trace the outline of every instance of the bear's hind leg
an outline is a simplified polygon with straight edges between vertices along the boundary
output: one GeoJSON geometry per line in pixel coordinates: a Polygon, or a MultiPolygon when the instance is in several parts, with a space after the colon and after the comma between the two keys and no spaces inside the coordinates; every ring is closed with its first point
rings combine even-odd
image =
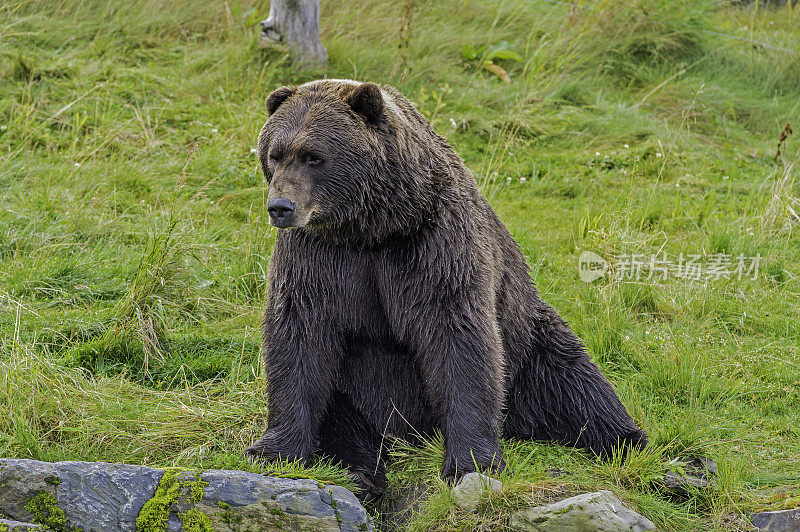
{"type": "Polygon", "coordinates": [[[511,363],[517,368],[509,382],[503,433],[505,437],[521,439],[548,440],[587,449],[601,457],[607,457],[620,445],[623,453],[630,447],[639,448],[647,445],[647,435],[634,422],[617,396],[610,383],[590,359],[579,339],[561,319],[549,321],[549,330],[539,330],[524,357],[511,363]]]}
{"type": "Polygon", "coordinates": [[[342,463],[354,477],[362,492],[359,497],[364,502],[373,500],[378,497],[385,491],[387,482],[382,450],[382,438],[376,427],[365,418],[348,396],[340,392],[333,392],[319,429],[317,440],[319,453],[342,463]]]}

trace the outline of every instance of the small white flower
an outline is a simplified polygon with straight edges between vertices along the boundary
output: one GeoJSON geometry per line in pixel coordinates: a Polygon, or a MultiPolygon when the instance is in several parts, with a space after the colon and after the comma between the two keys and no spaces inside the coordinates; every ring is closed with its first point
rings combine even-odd
{"type": "Polygon", "coordinates": [[[728,180],[729,178],[729,176],[727,175],[725,175],[721,178],[724,180],[728,180]]]}
{"type": "Polygon", "coordinates": [[[77,162],[75,163],[74,164],[75,167],[80,167],[80,163],[77,162]]]}
{"type": "Polygon", "coordinates": [[[658,152],[656,154],[657,159],[658,158],[662,157],[662,153],[658,152]]]}
{"type": "Polygon", "coordinates": [[[506,181],[509,183],[512,182],[512,178],[510,177],[511,176],[507,177],[506,181]]]}
{"type": "Polygon", "coordinates": [[[626,174],[625,175],[628,173],[627,170],[628,169],[622,169],[622,174],[626,174]]]}
{"type": "Polygon", "coordinates": [[[253,155],[257,153],[257,149],[253,147],[250,150],[250,154],[253,155]]]}
{"type": "Polygon", "coordinates": [[[218,129],[216,128],[214,128],[212,129],[211,130],[212,133],[217,133],[218,131],[218,129]]]}
{"type": "Polygon", "coordinates": [[[625,149],[629,148],[629,145],[628,144],[624,144],[624,148],[627,148],[625,149]]]}
{"type": "Polygon", "coordinates": [[[526,178],[524,177],[520,177],[520,181],[521,183],[525,183],[526,182],[526,178]]]}
{"type": "Polygon", "coordinates": [[[680,183],[676,183],[675,185],[676,187],[680,187],[680,183]]]}
{"type": "Polygon", "coordinates": [[[601,155],[600,152],[596,152],[595,155],[595,156],[599,156],[601,155]]]}
{"type": "Polygon", "coordinates": [[[0,130],[4,130],[3,131],[7,130],[7,126],[6,125],[2,125],[1,127],[0,125],[0,130]]]}
{"type": "Polygon", "coordinates": [[[457,129],[457,124],[454,118],[450,117],[449,122],[450,120],[451,127],[455,129],[456,127],[457,129]]]}

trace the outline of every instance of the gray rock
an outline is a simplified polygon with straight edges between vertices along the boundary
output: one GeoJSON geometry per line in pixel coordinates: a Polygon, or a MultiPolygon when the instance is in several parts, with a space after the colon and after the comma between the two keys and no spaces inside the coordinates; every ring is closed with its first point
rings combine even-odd
{"type": "Polygon", "coordinates": [[[8,520],[0,518],[0,530],[4,530],[8,532],[24,532],[40,530],[42,529],[41,525],[36,524],[17,521],[8,520]],[[5,526],[6,528],[2,528],[5,526]]]}
{"type": "Polygon", "coordinates": [[[706,489],[711,486],[718,474],[718,469],[715,461],[707,457],[700,456],[681,461],[677,459],[667,463],[667,467],[676,462],[681,464],[684,474],[679,474],[668,468],[662,480],[654,482],[658,486],[665,489],[666,493],[679,500],[688,498],[698,491],[706,489]]]}
{"type": "Polygon", "coordinates": [[[13,518],[31,521],[35,518],[25,507],[29,500],[43,492],[60,508],[66,512],[67,524],[71,527],[80,527],[86,532],[101,532],[111,530],[126,532],[135,532],[135,520],[144,504],[154,493],[163,471],[144,467],[105,463],[67,462],[49,463],[30,460],[4,459],[0,461],[0,484],[4,489],[0,491],[0,512],[13,518]]]}
{"type": "Polygon", "coordinates": [[[337,486],[329,486],[330,493],[332,498],[332,504],[340,524],[340,530],[343,532],[364,532],[375,529],[371,519],[353,493],[343,487],[337,486]]]}
{"type": "Polygon", "coordinates": [[[409,484],[397,483],[391,484],[379,503],[380,516],[379,529],[385,532],[401,532],[407,530],[409,521],[417,514],[423,511],[427,504],[430,495],[435,489],[423,482],[409,484]]]}
{"type": "MultiPolygon", "coordinates": [[[[179,487],[179,495],[169,508],[167,531],[181,530],[188,513],[213,526],[215,531],[291,529],[296,530],[341,532],[365,532],[375,530],[371,519],[353,494],[342,487],[325,485],[309,479],[294,480],[238,471],[209,470],[202,472],[181,472],[173,476],[179,487]],[[191,489],[201,480],[202,494],[191,489]]],[[[147,501],[153,497],[165,471],[146,467],[104,463],[62,462],[52,464],[28,460],[0,459],[0,515],[27,521],[33,520],[25,506],[29,500],[43,492],[66,514],[67,524],[71,527],[79,527],[86,532],[132,532],[136,530],[136,519],[147,501]]]]}
{"type": "Polygon", "coordinates": [[[623,505],[622,501],[609,491],[604,490],[598,492],[583,494],[550,504],[517,512],[511,517],[511,529],[528,532],[581,532],[590,530],[600,532],[633,532],[656,531],[655,525],[651,521],[627,508],[623,505]]]}
{"type": "Polygon", "coordinates": [[[761,512],[752,514],[749,517],[750,522],[761,531],[770,532],[797,532],[800,528],[800,508],[778,511],[761,512]]]}
{"type": "Polygon", "coordinates": [[[28,501],[39,493],[44,492],[55,499],[56,493],[56,487],[60,481],[52,464],[33,460],[15,459],[1,459],[0,464],[0,514],[23,521],[31,521],[33,517],[25,508],[28,501]]]}
{"type": "Polygon", "coordinates": [[[690,496],[692,492],[691,489],[701,490],[709,487],[712,483],[708,479],[689,476],[681,476],[671,471],[667,471],[664,476],[661,482],[664,487],[675,492],[675,493],[686,497],[690,496]]]}
{"type": "MultiPolygon", "coordinates": [[[[200,473],[200,479],[207,483],[202,501],[192,506],[208,517],[216,532],[225,532],[237,530],[266,530],[279,529],[342,532],[363,532],[375,530],[371,519],[355,497],[350,491],[338,486],[330,486],[306,479],[297,480],[272,477],[239,471],[211,470],[200,473]]],[[[167,530],[172,531],[182,530],[179,519],[171,517],[167,530]]],[[[185,480],[193,480],[188,475],[185,480]]]]}
{"type": "Polygon", "coordinates": [[[496,493],[502,491],[502,483],[496,479],[474,472],[473,472],[465,475],[459,483],[453,488],[452,492],[458,506],[464,510],[472,512],[476,510],[481,500],[487,493],[494,492],[496,493]]]}
{"type": "Polygon", "coordinates": [[[68,524],[72,527],[80,527],[86,532],[101,532],[115,530],[126,532],[135,532],[136,528],[135,521],[145,503],[152,497],[164,472],[160,470],[142,466],[107,463],[83,462],[58,462],[53,465],[60,482],[57,489],[58,506],[66,511],[68,524]]]}

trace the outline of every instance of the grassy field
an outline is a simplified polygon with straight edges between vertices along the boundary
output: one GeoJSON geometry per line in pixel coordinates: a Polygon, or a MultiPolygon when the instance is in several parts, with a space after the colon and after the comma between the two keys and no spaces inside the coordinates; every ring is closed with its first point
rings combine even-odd
{"type": "MultiPolygon", "coordinates": [[[[663,530],[747,530],[742,514],[754,509],[800,507],[800,187],[796,181],[799,139],[788,134],[776,159],[776,146],[787,123],[800,128],[800,8],[733,7],[704,1],[600,0],[582,2],[445,0],[430,8],[414,2],[323,0],[321,26],[331,65],[324,71],[302,70],[291,64],[285,49],[257,47],[258,21],[268,13],[268,0],[103,2],[99,0],[11,0],[0,3],[0,457],[100,460],[167,466],[259,469],[243,460],[242,451],[264,428],[263,375],[258,359],[265,272],[275,232],[266,222],[266,189],[252,148],[266,115],[264,99],[274,87],[324,76],[377,81],[400,88],[462,155],[525,253],[540,291],[573,325],[653,444],[623,464],[595,462],[580,451],[549,445],[507,441],[503,493],[488,499],[474,515],[453,506],[449,487],[438,478],[443,451],[438,439],[423,449],[396,447],[390,473],[391,488],[424,481],[432,488],[431,503],[407,525],[413,530],[501,530],[513,510],[540,500],[604,487],[619,494],[663,530]],[[678,502],[652,483],[665,472],[661,457],[712,456],[721,474],[712,487],[678,502]],[[586,250],[617,263],[613,274],[588,284],[579,279],[578,258],[586,250]],[[508,85],[484,67],[481,56],[499,50],[493,61],[511,75],[508,85]],[[669,263],[669,275],[651,275],[650,256],[669,263]],[[631,276],[625,257],[644,273],[631,276]]],[[[269,471],[348,483],[341,469],[321,461],[305,472],[293,464],[276,464],[269,471]]]]}

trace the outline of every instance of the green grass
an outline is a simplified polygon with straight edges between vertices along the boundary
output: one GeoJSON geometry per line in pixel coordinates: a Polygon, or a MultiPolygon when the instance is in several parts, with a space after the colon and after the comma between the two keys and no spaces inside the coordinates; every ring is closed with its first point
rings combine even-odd
{"type": "MultiPolygon", "coordinates": [[[[539,290],[572,324],[654,445],[625,462],[596,463],[580,452],[552,445],[506,441],[505,489],[468,516],[453,506],[449,487],[437,476],[444,451],[438,438],[422,449],[397,447],[390,471],[390,489],[423,481],[430,487],[430,504],[408,524],[414,530],[451,529],[492,530],[506,525],[514,508],[588,490],[612,489],[665,530],[745,529],[740,515],[753,508],[795,506],[800,492],[800,313],[798,141],[790,135],[780,161],[773,160],[779,135],[787,122],[800,128],[800,10],[739,8],[681,0],[591,1],[574,8],[544,1],[449,0],[414,10],[407,53],[399,47],[403,6],[376,0],[322,2],[322,38],[331,58],[327,70],[300,70],[281,48],[257,48],[257,22],[268,12],[268,1],[197,2],[140,0],[135,3],[13,0],[0,4],[0,410],[0,456],[114,461],[193,468],[223,467],[256,470],[241,454],[265,426],[264,377],[258,360],[260,316],[274,231],[266,222],[266,190],[252,149],[266,114],[264,100],[273,88],[326,75],[389,83],[400,88],[457,148],[526,255],[539,290]],[[585,249],[609,258],[620,255],[698,256],[707,265],[716,256],[760,256],[759,274],[693,281],[673,276],[580,282],[576,261],[585,249]],[[718,462],[721,476],[709,491],[675,502],[651,482],[665,470],[660,457],[708,455],[718,462]],[[461,55],[465,45],[477,48],[503,42],[523,60],[496,60],[512,76],[510,85],[461,55]]],[[[270,472],[347,484],[342,470],[321,461],[305,472],[295,464],[276,464],[270,472]]]]}

